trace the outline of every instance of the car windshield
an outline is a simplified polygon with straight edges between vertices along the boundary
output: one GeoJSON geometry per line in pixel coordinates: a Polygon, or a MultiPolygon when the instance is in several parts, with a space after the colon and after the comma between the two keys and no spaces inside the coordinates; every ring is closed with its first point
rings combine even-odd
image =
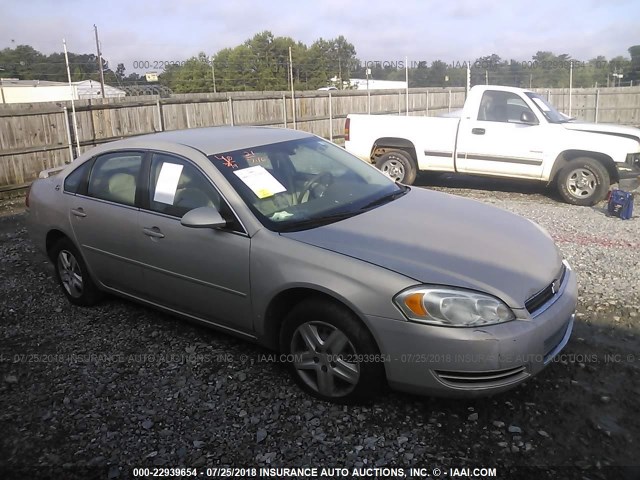
{"type": "Polygon", "coordinates": [[[562,114],[556,110],[554,106],[549,103],[545,98],[536,93],[530,92],[525,93],[533,102],[536,106],[542,113],[549,122],[554,123],[561,123],[568,122],[570,118],[562,114]]]}
{"type": "Polygon", "coordinates": [[[381,172],[333,144],[316,137],[300,139],[210,155],[209,159],[225,177],[265,227],[278,232],[302,230],[330,223],[359,214],[393,200],[406,192],[409,188],[394,182],[381,172]]]}

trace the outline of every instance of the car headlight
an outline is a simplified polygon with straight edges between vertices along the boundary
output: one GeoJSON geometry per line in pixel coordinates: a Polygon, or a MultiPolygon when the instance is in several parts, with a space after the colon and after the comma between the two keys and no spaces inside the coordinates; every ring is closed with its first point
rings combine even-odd
{"type": "Polygon", "coordinates": [[[437,325],[457,327],[473,327],[507,322],[516,319],[513,311],[502,301],[492,296],[478,292],[450,287],[421,286],[411,288],[400,293],[393,299],[395,303],[409,320],[419,322],[437,325]]]}

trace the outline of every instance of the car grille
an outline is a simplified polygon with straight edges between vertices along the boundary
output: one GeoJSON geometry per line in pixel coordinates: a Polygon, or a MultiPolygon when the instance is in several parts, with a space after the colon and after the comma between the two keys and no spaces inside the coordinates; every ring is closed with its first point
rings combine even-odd
{"type": "Polygon", "coordinates": [[[557,294],[558,294],[566,273],[566,268],[563,263],[559,276],[551,283],[542,290],[534,295],[525,302],[525,307],[529,313],[533,314],[552,299],[557,294]]]}
{"type": "Polygon", "coordinates": [[[522,380],[529,376],[524,365],[517,367],[504,370],[484,371],[471,372],[441,371],[435,371],[435,373],[442,382],[452,387],[473,389],[494,387],[511,384],[522,380]]]}

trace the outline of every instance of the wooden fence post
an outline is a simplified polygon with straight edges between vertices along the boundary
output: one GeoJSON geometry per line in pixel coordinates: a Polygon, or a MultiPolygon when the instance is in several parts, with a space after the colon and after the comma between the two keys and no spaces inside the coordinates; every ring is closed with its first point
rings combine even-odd
{"type": "Polygon", "coordinates": [[[282,102],[283,120],[284,128],[287,128],[287,109],[286,100],[286,96],[283,92],[282,97],[282,102]]]}
{"type": "Polygon", "coordinates": [[[228,97],[228,105],[229,109],[230,125],[233,126],[234,126],[234,121],[233,102],[232,97],[228,97]]]}
{"type": "Polygon", "coordinates": [[[330,90],[329,93],[328,99],[329,103],[329,139],[332,143],[333,141],[333,124],[332,103],[332,95],[330,90]]]}
{"type": "Polygon", "coordinates": [[[164,123],[162,105],[160,99],[158,98],[156,102],[157,111],[158,115],[158,120],[160,131],[164,131],[164,123]]]}

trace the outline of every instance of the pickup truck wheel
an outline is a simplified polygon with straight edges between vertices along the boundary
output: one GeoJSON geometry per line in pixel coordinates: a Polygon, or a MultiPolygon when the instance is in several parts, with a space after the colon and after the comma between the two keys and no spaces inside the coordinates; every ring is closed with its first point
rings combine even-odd
{"type": "Polygon", "coordinates": [[[608,172],[602,164],[592,158],[586,157],[580,157],[569,162],[560,172],[557,178],[557,185],[559,193],[566,202],[571,204],[583,206],[590,206],[595,204],[604,199],[609,188],[610,182],[610,177],[608,172]]]}
{"type": "Polygon", "coordinates": [[[406,152],[399,150],[392,150],[381,156],[376,162],[377,167],[395,181],[410,185],[415,181],[417,170],[414,161],[406,152]]]}

